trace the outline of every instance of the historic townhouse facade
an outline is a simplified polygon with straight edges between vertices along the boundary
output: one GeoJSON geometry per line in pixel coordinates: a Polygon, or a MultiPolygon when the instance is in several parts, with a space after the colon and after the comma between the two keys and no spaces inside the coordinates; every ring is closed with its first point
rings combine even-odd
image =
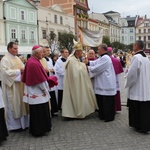
{"type": "Polygon", "coordinates": [[[97,30],[103,29],[103,36],[110,36],[109,33],[109,26],[110,28],[109,22],[105,16],[103,15],[105,14],[95,13],[91,13],[90,15],[89,13],[89,18],[93,18],[91,19],[98,21],[97,28],[97,30]]]}
{"type": "Polygon", "coordinates": [[[49,46],[50,44],[49,37],[48,37],[51,32],[55,33],[56,35],[56,39],[52,42],[57,42],[58,34],[60,32],[72,32],[70,33],[75,34],[74,21],[74,16],[70,14],[66,14],[66,12],[62,9],[61,5],[57,4],[55,4],[55,5],[47,7],[37,6],[38,12],[38,22],[39,26],[38,30],[39,34],[39,43],[40,45],[49,46]],[[43,15],[44,13],[44,17],[43,15]]]}
{"type": "Polygon", "coordinates": [[[1,33],[0,38],[0,55],[3,55],[4,54],[6,50],[5,45],[5,30],[4,25],[3,12],[3,0],[0,0],[0,35],[1,33]]]}
{"type": "Polygon", "coordinates": [[[149,52],[150,54],[150,19],[147,18],[146,15],[143,17],[138,16],[136,26],[136,40],[143,40],[145,44],[144,48],[146,52],[149,52]]]}
{"type": "Polygon", "coordinates": [[[19,53],[22,54],[26,54],[31,53],[31,49],[33,45],[38,44],[38,35],[37,28],[38,30],[37,19],[37,10],[31,3],[26,0],[17,0],[9,1],[11,0],[6,0],[4,3],[4,11],[5,29],[5,35],[6,33],[5,41],[5,45],[6,45],[11,41],[13,41],[18,42],[19,48],[19,53]]]}
{"type": "Polygon", "coordinates": [[[116,41],[120,42],[121,40],[121,18],[120,13],[112,11],[110,11],[103,14],[105,15],[105,16],[108,20],[110,25],[109,32],[110,38],[110,42],[115,42],[116,41]]]}
{"type": "Polygon", "coordinates": [[[0,35],[1,33],[0,40],[0,45],[5,45],[5,35],[4,30],[5,32],[4,28],[4,24],[3,13],[3,0],[0,0],[0,35]]]}
{"type": "Polygon", "coordinates": [[[121,29],[121,43],[126,44],[128,43],[128,24],[126,19],[125,18],[121,18],[121,24],[122,22],[121,29]]]}
{"type": "MultiPolygon", "coordinates": [[[[76,34],[77,30],[77,25],[84,28],[87,28],[88,22],[88,11],[90,10],[88,4],[88,0],[38,0],[40,1],[40,5],[43,6],[53,6],[55,4],[60,4],[65,12],[68,14],[70,14],[76,17],[74,19],[75,32],[76,34]]],[[[30,1],[34,1],[36,0],[32,0],[30,1]]]]}
{"type": "Polygon", "coordinates": [[[126,18],[122,18],[121,21],[122,21],[121,32],[121,43],[126,44],[124,45],[129,45],[135,42],[135,29],[136,17],[132,17],[128,16],[126,18]]]}
{"type": "Polygon", "coordinates": [[[89,18],[88,19],[88,29],[92,31],[96,31],[100,29],[98,27],[99,25],[99,21],[95,19],[89,18]]]}

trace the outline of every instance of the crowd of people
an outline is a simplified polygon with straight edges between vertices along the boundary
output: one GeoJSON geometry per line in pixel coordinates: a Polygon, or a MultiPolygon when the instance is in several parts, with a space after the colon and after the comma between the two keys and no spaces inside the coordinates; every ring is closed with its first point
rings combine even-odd
{"type": "Polygon", "coordinates": [[[7,138],[9,131],[17,130],[21,131],[29,128],[29,133],[35,136],[41,136],[46,134],[51,131],[52,124],[51,121],[51,117],[57,116],[59,111],[63,117],[68,119],[77,118],[81,119],[97,111],[99,119],[108,122],[115,120],[115,116],[116,112],[121,111],[120,84],[121,81],[120,74],[124,72],[125,80],[125,86],[128,90],[127,99],[128,97],[129,117],[129,126],[133,127],[136,131],[146,133],[150,131],[150,120],[149,116],[150,108],[150,91],[148,87],[150,82],[150,62],[143,51],[144,45],[143,41],[139,40],[134,43],[133,48],[134,55],[131,57],[121,55],[117,58],[113,53],[113,49],[105,44],[98,45],[98,58],[93,49],[89,50],[87,55],[83,56],[83,47],[80,41],[75,43],[73,48],[73,52],[69,56],[69,51],[65,48],[60,51],[60,56],[56,56],[54,60],[50,56],[50,48],[38,45],[33,46],[31,56],[27,60],[18,55],[18,46],[15,42],[10,42],[7,47],[8,52],[6,54],[1,60],[0,77],[1,75],[0,100],[0,142],[7,138]]]}

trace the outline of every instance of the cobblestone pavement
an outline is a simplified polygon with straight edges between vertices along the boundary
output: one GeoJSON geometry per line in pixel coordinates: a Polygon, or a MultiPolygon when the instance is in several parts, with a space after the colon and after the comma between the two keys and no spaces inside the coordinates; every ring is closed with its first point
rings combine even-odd
{"type": "MultiPolygon", "coordinates": [[[[28,132],[28,130],[23,131],[19,132],[10,132],[7,140],[3,142],[0,146],[0,150],[146,150],[150,149],[150,134],[146,134],[138,133],[128,126],[128,108],[125,106],[126,102],[126,97],[122,97],[123,104],[121,112],[116,114],[115,121],[106,123],[98,119],[97,115],[98,114],[94,113],[84,119],[66,121],[60,116],[52,118],[52,125],[53,123],[52,131],[48,135],[41,137],[36,138],[31,136],[28,132]]],[[[122,96],[126,96],[122,93],[121,94],[122,96]]]]}

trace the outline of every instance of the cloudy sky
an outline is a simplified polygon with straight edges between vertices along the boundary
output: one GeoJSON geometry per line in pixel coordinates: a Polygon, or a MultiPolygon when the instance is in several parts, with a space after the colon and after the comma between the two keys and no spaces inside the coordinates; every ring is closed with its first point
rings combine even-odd
{"type": "Polygon", "coordinates": [[[125,17],[129,15],[132,17],[136,16],[134,15],[138,15],[142,16],[147,15],[148,18],[150,18],[150,0],[88,0],[89,8],[90,6],[90,12],[88,13],[94,12],[103,13],[111,10],[114,11],[119,12],[121,15],[121,17],[125,17]]]}

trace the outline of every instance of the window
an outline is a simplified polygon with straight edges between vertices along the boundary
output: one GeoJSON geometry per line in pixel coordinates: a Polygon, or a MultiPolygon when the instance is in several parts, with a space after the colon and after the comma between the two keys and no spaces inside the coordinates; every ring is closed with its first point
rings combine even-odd
{"type": "Polygon", "coordinates": [[[122,42],[124,42],[124,36],[122,36],[122,42]]]}
{"type": "Polygon", "coordinates": [[[77,14],[80,14],[80,9],[77,9],[77,14]]]}
{"type": "Polygon", "coordinates": [[[57,23],[57,15],[54,15],[54,23],[57,23]]]}
{"type": "Polygon", "coordinates": [[[150,48],[150,43],[148,43],[148,48],[150,48]]]}
{"type": "Polygon", "coordinates": [[[146,29],[144,29],[144,33],[146,33],[146,29]]]}
{"type": "Polygon", "coordinates": [[[25,20],[25,11],[21,10],[21,20],[25,20]]]}
{"type": "Polygon", "coordinates": [[[60,24],[63,24],[63,18],[64,17],[60,16],[60,24]]]}
{"type": "Polygon", "coordinates": [[[25,36],[25,30],[21,30],[21,39],[26,39],[25,36]]]}
{"type": "MultiPolygon", "coordinates": [[[[86,21],[83,22],[83,26],[84,28],[87,28],[87,24],[86,21]]],[[[94,28],[95,28],[95,27],[94,28]]],[[[94,29],[95,30],[95,29],[94,29]]]]}
{"type": "Polygon", "coordinates": [[[141,40],[141,36],[139,36],[139,40],[141,40]]]}
{"type": "Polygon", "coordinates": [[[127,37],[125,35],[125,43],[127,41],[127,37]]]}
{"type": "Polygon", "coordinates": [[[81,26],[83,29],[83,21],[81,19],[81,26]]]}
{"type": "Polygon", "coordinates": [[[141,29],[139,29],[139,33],[141,33],[141,29]]]}
{"type": "Polygon", "coordinates": [[[124,29],[122,29],[122,33],[124,33],[124,29]]]}
{"type": "Polygon", "coordinates": [[[78,26],[82,27],[81,26],[81,21],[78,21],[78,26]]]}
{"type": "Polygon", "coordinates": [[[130,29],[130,33],[133,33],[133,29],[130,29]]]}
{"type": "Polygon", "coordinates": [[[31,31],[31,40],[34,40],[34,31],[31,31]]]}
{"type": "Polygon", "coordinates": [[[146,40],[146,36],[144,36],[144,43],[146,40]]]}
{"type": "Polygon", "coordinates": [[[46,39],[46,30],[42,30],[42,38],[45,39],[46,39]]]}
{"type": "Polygon", "coordinates": [[[12,39],[16,39],[16,29],[11,29],[11,37],[12,39]]]}
{"type": "Polygon", "coordinates": [[[149,26],[149,23],[144,23],[144,26],[149,26]]]}
{"type": "Polygon", "coordinates": [[[133,36],[130,36],[130,43],[134,42],[133,41],[133,36]]]}
{"type": "Polygon", "coordinates": [[[150,33],[150,29],[148,29],[148,33],[150,33]]]}
{"type": "Polygon", "coordinates": [[[150,36],[148,36],[148,40],[150,40],[150,36]]]}

